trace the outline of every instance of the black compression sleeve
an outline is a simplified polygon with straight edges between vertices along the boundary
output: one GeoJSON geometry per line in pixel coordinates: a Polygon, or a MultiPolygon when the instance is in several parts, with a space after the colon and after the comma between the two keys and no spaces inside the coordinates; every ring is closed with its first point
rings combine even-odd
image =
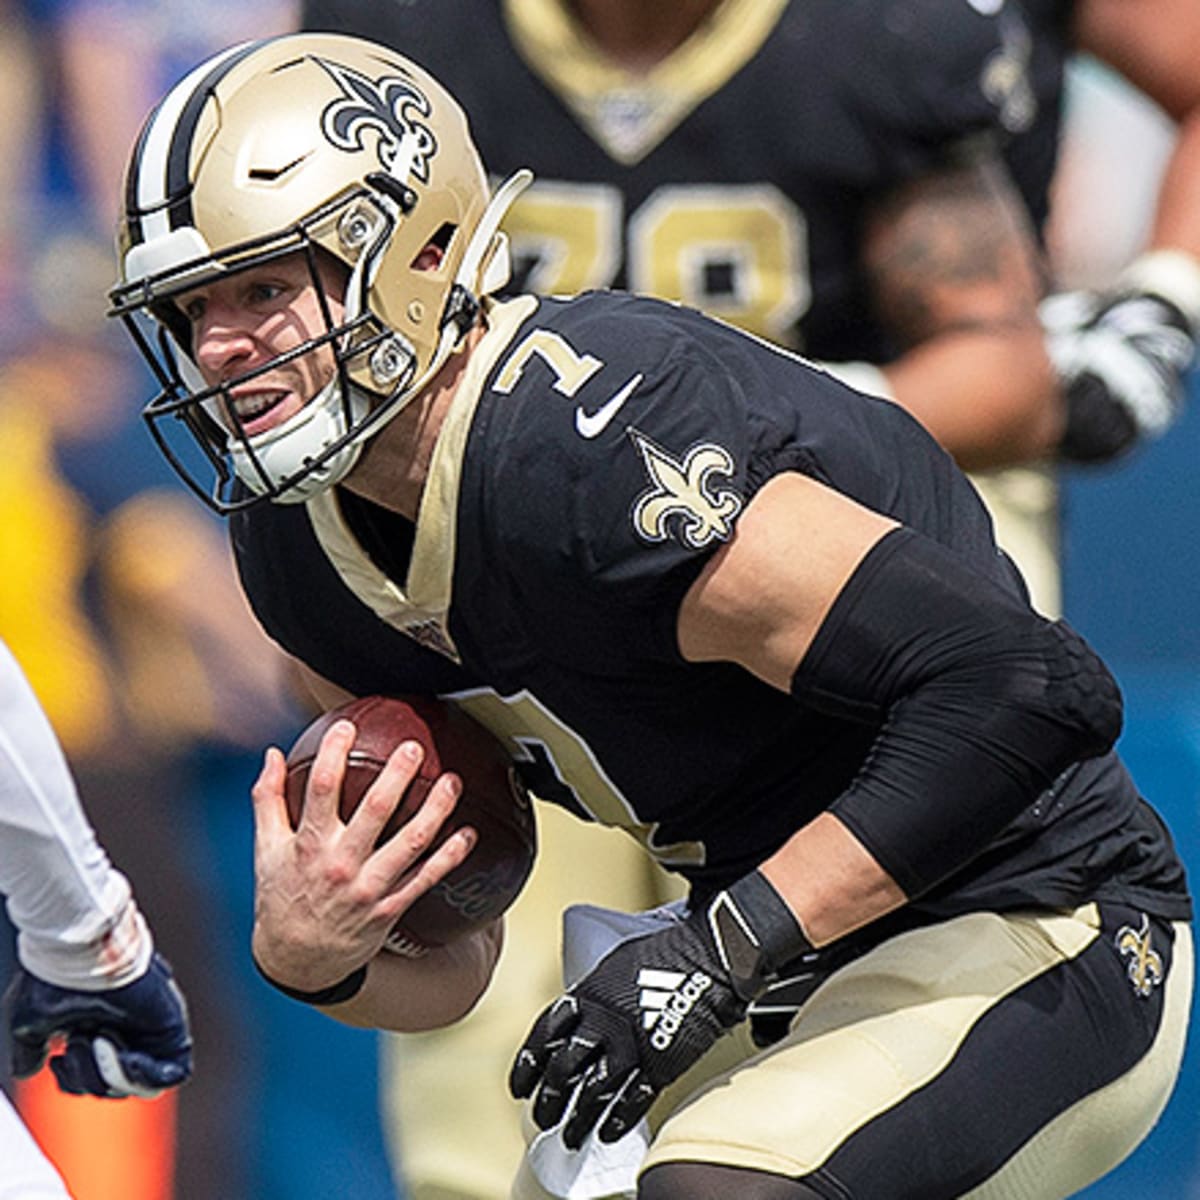
{"type": "Polygon", "coordinates": [[[837,598],[793,680],[792,693],[811,706],[846,717],[883,722],[859,775],[831,807],[911,899],[975,857],[1070,764],[1109,750],[1120,731],[1122,707],[1116,683],[1088,645],[1064,623],[1048,621],[935,541],[904,528],[890,532],[869,552],[837,598]]]}

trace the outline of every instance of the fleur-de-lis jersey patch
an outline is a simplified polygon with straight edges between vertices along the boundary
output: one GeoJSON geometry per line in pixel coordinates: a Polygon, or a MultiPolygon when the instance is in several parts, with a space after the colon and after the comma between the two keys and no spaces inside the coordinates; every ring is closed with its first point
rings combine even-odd
{"type": "Polygon", "coordinates": [[[1161,986],[1164,980],[1163,960],[1157,951],[1153,949],[1148,917],[1143,913],[1140,928],[1127,925],[1120,928],[1114,938],[1114,944],[1120,956],[1125,959],[1127,976],[1136,994],[1142,997],[1148,997],[1155,987],[1161,986]]]}
{"type": "Polygon", "coordinates": [[[715,476],[733,477],[734,465],[732,455],[723,447],[714,443],[703,443],[692,448],[681,461],[635,430],[630,430],[631,436],[641,455],[653,485],[636,500],[632,514],[634,527],[639,536],[650,542],[661,542],[674,533],[684,545],[697,550],[714,541],[726,541],[732,532],[732,523],[744,504],[741,495],[731,487],[718,487],[712,482],[715,476]]]}

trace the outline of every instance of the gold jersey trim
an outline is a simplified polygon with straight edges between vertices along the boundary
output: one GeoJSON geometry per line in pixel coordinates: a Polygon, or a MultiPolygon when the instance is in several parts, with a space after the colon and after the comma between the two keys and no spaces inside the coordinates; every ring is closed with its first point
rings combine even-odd
{"type": "Polygon", "coordinates": [[[516,327],[530,315],[538,302],[531,296],[504,303],[486,305],[489,330],[475,348],[465,368],[438,436],[421,500],[409,572],[403,584],[386,576],[363,550],[344,517],[336,488],[309,499],[306,506],[317,540],[345,585],[383,621],[456,662],[459,658],[447,628],[455,555],[455,530],[463,451],[486,377],[515,334],[516,327]]]}
{"type": "Polygon", "coordinates": [[[561,0],[504,0],[505,20],[518,52],[563,102],[610,157],[623,165],[635,164],[659,145],[700,103],[724,86],[759,50],[777,24],[788,0],[723,0],[711,17],[671,54],[647,72],[630,72],[604,55],[573,19],[561,0]]]}

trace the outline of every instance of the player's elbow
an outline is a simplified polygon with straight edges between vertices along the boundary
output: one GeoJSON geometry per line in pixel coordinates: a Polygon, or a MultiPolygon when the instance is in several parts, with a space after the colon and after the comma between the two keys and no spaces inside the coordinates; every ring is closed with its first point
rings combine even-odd
{"type": "Polygon", "coordinates": [[[998,718],[1015,747],[1023,746],[1029,761],[1038,764],[1043,778],[1052,778],[1074,763],[1109,752],[1120,735],[1123,721],[1122,695],[1111,673],[1088,643],[1063,621],[1052,621],[1030,614],[1027,618],[1007,626],[974,673],[976,694],[990,697],[994,711],[1009,714],[998,718]]]}
{"type": "Polygon", "coordinates": [[[1045,622],[1041,635],[1045,676],[1045,702],[1054,718],[1072,732],[1079,758],[1093,757],[1105,753],[1113,747],[1122,730],[1124,710],[1121,692],[1112,674],[1088,643],[1064,621],[1045,622]]]}

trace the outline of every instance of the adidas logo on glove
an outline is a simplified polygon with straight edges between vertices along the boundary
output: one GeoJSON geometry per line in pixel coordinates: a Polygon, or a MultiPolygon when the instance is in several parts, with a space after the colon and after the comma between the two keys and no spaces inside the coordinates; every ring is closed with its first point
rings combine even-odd
{"type": "Polygon", "coordinates": [[[697,1001],[712,984],[712,977],[697,970],[689,976],[683,973],[643,967],[638,973],[639,1001],[644,1029],[653,1031],[650,1035],[650,1043],[658,1052],[669,1049],[680,1026],[697,1001]]]}

